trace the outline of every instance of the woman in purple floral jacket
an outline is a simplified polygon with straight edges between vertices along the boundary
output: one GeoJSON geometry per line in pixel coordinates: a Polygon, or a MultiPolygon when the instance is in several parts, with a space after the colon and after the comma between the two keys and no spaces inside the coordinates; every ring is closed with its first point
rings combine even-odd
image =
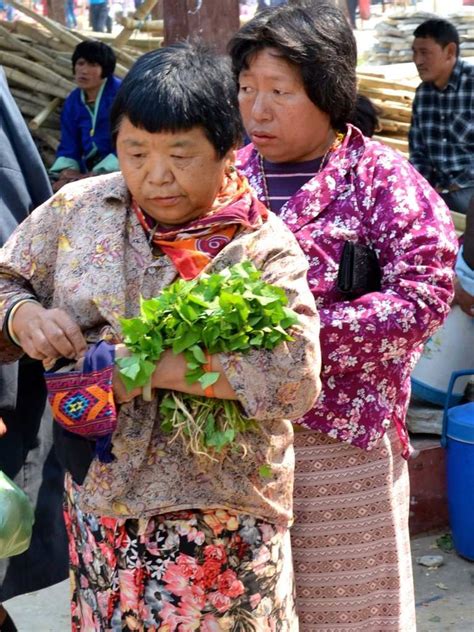
{"type": "Polygon", "coordinates": [[[234,71],[238,81],[241,113],[251,144],[239,151],[238,164],[261,199],[286,222],[307,255],[310,264],[309,281],[320,313],[324,389],[315,407],[301,419],[296,436],[295,523],[292,536],[301,629],[308,631],[336,629],[347,631],[415,630],[415,620],[408,526],[409,484],[406,460],[411,450],[404,420],[410,394],[410,374],[423,343],[445,319],[452,296],[452,267],[456,250],[456,240],[448,210],[437,194],[399,153],[366,138],[349,122],[356,98],[356,43],[342,12],[330,5],[319,5],[313,10],[287,6],[261,13],[245,25],[229,43],[234,71]],[[341,254],[346,240],[374,248],[381,270],[381,288],[350,300],[336,288],[341,254]]]}

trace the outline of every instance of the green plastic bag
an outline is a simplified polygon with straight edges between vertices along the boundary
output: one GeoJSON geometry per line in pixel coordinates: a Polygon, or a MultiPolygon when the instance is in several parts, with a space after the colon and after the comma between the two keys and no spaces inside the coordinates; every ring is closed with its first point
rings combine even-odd
{"type": "Polygon", "coordinates": [[[32,529],[34,522],[34,510],[25,492],[18,487],[10,478],[0,471],[0,558],[4,558],[14,556],[22,553],[29,548],[32,533],[32,529]]]}

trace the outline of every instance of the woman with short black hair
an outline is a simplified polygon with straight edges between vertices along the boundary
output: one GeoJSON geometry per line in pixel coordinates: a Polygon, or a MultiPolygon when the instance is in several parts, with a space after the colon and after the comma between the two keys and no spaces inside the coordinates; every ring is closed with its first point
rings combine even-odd
{"type": "Polygon", "coordinates": [[[83,59],[91,64],[95,64],[100,65],[102,69],[101,78],[105,79],[113,75],[116,64],[116,57],[112,48],[105,43],[95,40],[85,40],[77,45],[74,50],[72,57],[72,66],[73,74],[75,74],[76,63],[81,59],[83,59]]]}
{"type": "Polygon", "coordinates": [[[110,108],[122,81],[113,75],[116,63],[115,53],[111,47],[99,41],[87,40],[77,45],[72,55],[72,70],[78,87],[67,97],[61,112],[61,137],[55,161],[49,171],[55,191],[68,182],[87,176],[117,171],[119,167],[111,137],[109,120],[110,108]]]}
{"type": "MultiPolygon", "coordinates": [[[[289,419],[299,417],[312,406],[319,392],[318,317],[306,280],[307,261],[288,229],[255,198],[247,182],[233,167],[235,149],[241,140],[241,125],[235,86],[229,67],[208,51],[183,44],[150,52],[135,63],[120,88],[110,117],[122,172],[71,183],[33,213],[0,253],[0,320],[10,341],[0,338],[0,359],[14,359],[22,352],[12,341],[36,358],[79,357],[89,343],[88,358],[100,350],[106,373],[99,372],[101,389],[85,412],[87,421],[100,396],[113,389],[115,402],[121,404],[106,458],[99,444],[74,435],[56,423],[56,449],[69,474],[66,478],[67,503],[65,513],[70,545],[72,585],[72,629],[87,632],[107,630],[238,630],[295,632],[298,625],[295,611],[289,529],[292,519],[293,435],[289,419]],[[283,289],[299,318],[290,340],[272,349],[256,348],[247,353],[208,353],[206,370],[219,372],[211,390],[186,380],[187,366],[183,353],[163,352],[151,377],[154,396],[146,402],[140,388],[127,392],[116,369],[112,380],[113,358],[130,354],[121,341],[121,317],[139,314],[141,297],[152,298],[179,279],[197,279],[203,271],[210,274],[249,260],[262,272],[262,279],[283,289]],[[248,418],[256,420],[257,431],[237,434],[247,453],[234,447],[209,459],[187,449],[182,439],[163,432],[160,405],[167,390],[239,402],[248,418]]],[[[74,414],[89,401],[82,391],[72,402],[74,414]]],[[[60,396],[60,415],[66,415],[68,398],[60,396]]],[[[227,421],[226,414],[216,412],[217,421],[227,421]]],[[[57,373],[60,382],[72,375],[57,373]]]]}
{"type": "Polygon", "coordinates": [[[356,102],[356,42],[345,16],[334,5],[315,2],[312,9],[289,6],[263,12],[245,24],[229,43],[238,88],[241,113],[251,144],[239,151],[237,163],[263,202],[286,222],[307,255],[310,267],[308,277],[322,321],[323,391],[314,408],[299,421],[296,434],[295,519],[292,535],[300,629],[308,632],[340,630],[347,632],[414,631],[415,617],[408,524],[409,482],[406,460],[411,450],[405,420],[410,391],[410,373],[423,343],[445,319],[452,296],[452,266],[457,243],[447,209],[435,192],[400,154],[363,136],[351,123],[356,102]]]}
{"type": "Polygon", "coordinates": [[[204,132],[209,142],[214,146],[219,158],[223,158],[228,152],[240,144],[243,130],[240,118],[235,109],[235,86],[221,78],[230,70],[225,59],[202,52],[193,57],[186,46],[171,46],[162,50],[159,56],[144,55],[135,63],[133,73],[129,72],[112,106],[110,115],[112,136],[115,144],[123,118],[127,118],[137,127],[142,128],[151,133],[165,131],[188,130],[199,126],[204,132]],[[204,72],[209,85],[204,84],[201,76],[204,72]],[[209,98],[209,90],[213,91],[214,98],[209,98]]]}

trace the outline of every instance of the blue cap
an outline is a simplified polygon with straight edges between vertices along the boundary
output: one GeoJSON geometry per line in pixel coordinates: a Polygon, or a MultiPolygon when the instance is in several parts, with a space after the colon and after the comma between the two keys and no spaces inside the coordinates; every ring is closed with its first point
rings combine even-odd
{"type": "Polygon", "coordinates": [[[448,417],[447,430],[447,437],[454,440],[474,444],[474,402],[470,402],[463,405],[452,407],[447,412],[448,417]]]}

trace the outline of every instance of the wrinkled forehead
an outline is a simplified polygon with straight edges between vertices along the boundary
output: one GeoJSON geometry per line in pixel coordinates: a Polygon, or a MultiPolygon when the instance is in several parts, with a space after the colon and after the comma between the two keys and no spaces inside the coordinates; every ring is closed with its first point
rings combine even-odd
{"type": "Polygon", "coordinates": [[[300,67],[288,59],[283,52],[276,48],[270,47],[266,47],[251,52],[246,58],[245,63],[239,75],[239,79],[251,76],[258,78],[263,77],[270,79],[281,79],[283,78],[295,80],[301,83],[302,79],[301,71],[300,67]]]}
{"type": "Polygon", "coordinates": [[[156,148],[168,150],[179,149],[193,151],[214,148],[208,139],[204,129],[200,126],[196,126],[186,129],[163,130],[155,131],[149,131],[142,127],[135,126],[127,117],[123,117],[119,126],[117,140],[119,144],[125,148],[135,149],[146,148],[156,148]]]}

